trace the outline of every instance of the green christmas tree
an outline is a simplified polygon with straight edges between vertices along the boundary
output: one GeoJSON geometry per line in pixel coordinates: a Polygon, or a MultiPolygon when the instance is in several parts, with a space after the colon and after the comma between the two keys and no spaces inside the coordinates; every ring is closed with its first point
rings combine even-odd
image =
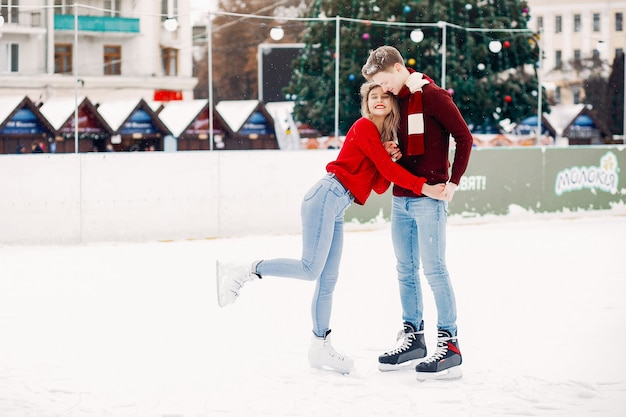
{"type": "MultiPolygon", "coordinates": [[[[370,51],[382,45],[393,45],[404,55],[407,65],[430,76],[439,85],[449,90],[468,124],[474,128],[515,123],[537,113],[537,64],[539,57],[538,39],[526,26],[530,11],[525,1],[513,0],[423,0],[416,1],[382,0],[347,0],[329,1],[315,0],[310,6],[307,17],[311,18],[303,35],[304,48],[299,58],[294,64],[294,75],[285,92],[296,99],[295,115],[297,120],[311,124],[325,134],[333,133],[335,121],[335,83],[336,25],[339,20],[340,51],[339,86],[339,131],[343,134],[359,116],[359,88],[364,81],[360,71],[370,51]],[[445,82],[441,78],[445,67],[445,82]],[[501,49],[497,51],[492,47],[499,45],[501,49]],[[446,63],[442,67],[444,51],[446,63]]],[[[549,110],[544,103],[543,111],[549,110]]]]}

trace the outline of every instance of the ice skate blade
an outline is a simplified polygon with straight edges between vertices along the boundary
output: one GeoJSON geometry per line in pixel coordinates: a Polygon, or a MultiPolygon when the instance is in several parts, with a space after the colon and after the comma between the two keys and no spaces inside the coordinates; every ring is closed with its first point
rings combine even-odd
{"type": "Polygon", "coordinates": [[[457,366],[438,372],[433,373],[427,372],[418,372],[416,377],[418,381],[437,380],[454,380],[462,378],[462,369],[458,366],[457,366]]]}
{"type": "Polygon", "coordinates": [[[223,298],[223,295],[221,291],[221,283],[223,275],[222,270],[221,272],[222,267],[219,262],[220,261],[216,261],[216,285],[218,306],[223,307],[227,305],[223,298]]]}
{"type": "Polygon", "coordinates": [[[310,364],[311,367],[322,371],[330,371],[338,373],[343,375],[347,375],[351,373],[354,369],[353,367],[349,369],[343,368],[339,368],[327,365],[317,364],[310,364]]]}

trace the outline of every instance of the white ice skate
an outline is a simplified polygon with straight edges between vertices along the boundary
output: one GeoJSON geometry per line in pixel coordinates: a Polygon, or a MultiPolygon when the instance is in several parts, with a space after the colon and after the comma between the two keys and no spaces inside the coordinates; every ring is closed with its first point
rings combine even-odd
{"type": "Polygon", "coordinates": [[[315,368],[331,370],[344,374],[350,373],[354,367],[354,360],[345,356],[335,351],[331,344],[330,337],[330,330],[328,330],[323,338],[313,335],[308,357],[310,365],[315,368]]]}
{"type": "Polygon", "coordinates": [[[239,295],[240,290],[246,282],[260,277],[251,271],[256,271],[256,266],[258,262],[244,264],[236,263],[221,263],[217,260],[216,265],[217,296],[219,306],[222,307],[234,303],[239,295]]]}

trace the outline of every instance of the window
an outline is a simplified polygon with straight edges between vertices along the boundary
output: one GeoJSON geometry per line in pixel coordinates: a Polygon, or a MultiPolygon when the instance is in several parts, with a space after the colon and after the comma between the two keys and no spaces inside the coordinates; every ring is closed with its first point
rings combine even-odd
{"type": "Polygon", "coordinates": [[[600,56],[600,52],[597,48],[593,50],[592,54],[592,58],[594,62],[598,62],[601,58],[600,56]]]}
{"type": "Polygon", "coordinates": [[[594,13],[593,16],[593,32],[599,32],[600,30],[600,14],[598,13],[594,13]]]}
{"type": "Polygon", "coordinates": [[[163,74],[167,76],[176,76],[177,72],[178,50],[174,48],[162,48],[161,52],[162,56],[163,74]]]}
{"type": "Polygon", "coordinates": [[[114,17],[120,15],[120,0],[104,0],[104,15],[106,16],[110,16],[114,17]]]}
{"type": "Polygon", "coordinates": [[[555,19],[555,33],[561,33],[562,31],[562,17],[560,16],[556,16],[555,19]]]}
{"type": "Polygon", "coordinates": [[[575,49],[574,52],[574,63],[579,64],[580,64],[581,60],[581,50],[579,49],[575,49]]]}
{"type": "Polygon", "coordinates": [[[4,19],[5,23],[19,23],[19,0],[0,0],[0,13],[4,19]]]}
{"type": "Polygon", "coordinates": [[[562,51],[558,50],[556,51],[555,52],[555,68],[557,69],[561,69],[562,67],[562,51]]]}
{"type": "Polygon", "coordinates": [[[161,20],[163,21],[170,17],[176,17],[178,14],[178,0],[161,0],[161,20]]]}
{"type": "Polygon", "coordinates": [[[33,27],[42,27],[43,25],[42,13],[39,11],[34,11],[30,13],[31,25],[33,27]]]}
{"type": "Polygon", "coordinates": [[[68,74],[72,73],[72,62],[73,58],[72,49],[72,44],[55,44],[54,63],[55,61],[55,73],[64,74],[68,74]]]}
{"type": "Polygon", "coordinates": [[[554,97],[555,103],[560,103],[561,101],[561,87],[559,86],[557,86],[555,90],[554,97]]]}
{"type": "Polygon", "coordinates": [[[19,68],[18,66],[19,60],[19,45],[14,43],[9,45],[9,50],[8,57],[10,62],[9,64],[9,68],[11,72],[18,72],[19,68]]]}
{"type": "Polygon", "coordinates": [[[615,13],[615,31],[621,32],[622,30],[623,32],[623,13],[619,12],[615,13]]]}
{"type": "Polygon", "coordinates": [[[573,96],[573,98],[574,104],[578,104],[581,103],[581,90],[580,88],[576,88],[572,90],[573,96]]]}
{"type": "Polygon", "coordinates": [[[121,46],[117,45],[104,45],[104,75],[121,75],[121,46]]]}
{"type": "Polygon", "coordinates": [[[580,14],[576,14],[575,16],[574,14],[574,32],[580,32],[581,30],[581,16],[580,14]]]}
{"type": "Polygon", "coordinates": [[[18,72],[19,70],[18,61],[19,63],[19,45],[15,43],[6,43],[0,45],[0,72],[18,72]]]}
{"type": "Polygon", "coordinates": [[[55,3],[54,14],[69,14],[73,13],[72,8],[72,0],[55,0],[55,3]]]}
{"type": "Polygon", "coordinates": [[[537,32],[541,32],[544,26],[543,21],[543,16],[539,16],[538,18],[537,16],[537,32]]]}

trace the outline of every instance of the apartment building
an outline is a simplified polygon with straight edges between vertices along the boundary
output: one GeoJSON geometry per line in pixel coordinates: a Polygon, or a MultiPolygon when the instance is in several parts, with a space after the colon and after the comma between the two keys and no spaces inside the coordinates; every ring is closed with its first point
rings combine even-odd
{"type": "Polygon", "coordinates": [[[35,101],[45,101],[49,98],[78,95],[89,98],[94,103],[126,98],[180,98],[191,99],[197,80],[192,77],[192,37],[189,0],[0,0],[0,96],[28,96],[35,101]]]}
{"type": "Polygon", "coordinates": [[[570,105],[580,103],[584,98],[583,80],[590,75],[589,65],[600,72],[603,76],[608,77],[615,57],[623,54],[626,49],[626,33],[624,18],[626,14],[626,0],[528,0],[531,18],[527,26],[541,34],[541,45],[544,57],[541,69],[542,83],[551,101],[556,104],[570,105]]]}

